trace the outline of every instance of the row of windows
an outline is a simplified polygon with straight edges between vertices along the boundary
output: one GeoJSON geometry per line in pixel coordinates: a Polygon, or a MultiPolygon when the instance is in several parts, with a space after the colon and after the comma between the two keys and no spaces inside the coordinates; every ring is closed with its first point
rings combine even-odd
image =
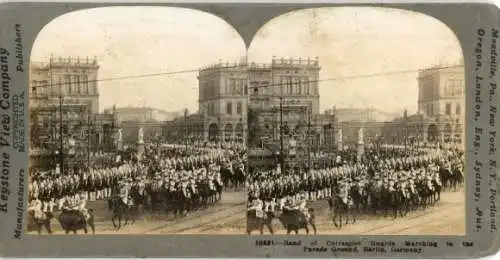
{"type": "MultiPolygon", "coordinates": [[[[228,115],[232,115],[233,113],[233,104],[232,102],[228,102],[226,105],[226,112],[228,115]]],[[[242,113],[242,104],[243,103],[240,102],[236,103],[236,113],[237,115],[241,115],[242,113]]]]}
{"type": "MultiPolygon", "coordinates": [[[[242,115],[243,111],[243,106],[242,102],[238,102],[236,103],[236,107],[234,110],[234,105],[232,102],[228,102],[227,104],[226,102],[226,114],[229,115],[233,115],[234,111],[237,115],[242,115]]],[[[217,113],[215,103],[209,103],[206,107],[208,117],[209,116],[215,116],[219,114],[217,113]]]]}
{"type": "MultiPolygon", "coordinates": [[[[461,105],[460,103],[456,103],[455,105],[455,109],[453,111],[453,104],[449,102],[445,104],[445,112],[444,110],[445,115],[451,116],[453,115],[460,116],[461,114],[461,105]]],[[[440,112],[436,111],[436,107],[431,103],[432,104],[427,104],[424,108],[425,112],[427,116],[433,116],[439,113],[440,112]]]]}
{"type": "Polygon", "coordinates": [[[464,80],[456,79],[448,79],[445,84],[445,88],[444,93],[446,96],[460,96],[464,95],[464,80]]]}
{"type": "MultiPolygon", "coordinates": [[[[446,103],[445,108],[445,114],[451,116],[452,114],[452,103],[446,103]]],[[[461,105],[460,103],[456,103],[455,108],[455,115],[457,115],[457,116],[461,115],[461,105]]]]}
{"type": "MultiPolygon", "coordinates": [[[[63,77],[58,77],[55,85],[51,85],[47,80],[39,81],[32,81],[31,93],[36,94],[59,93],[60,88],[64,94],[91,94],[90,88],[91,84],[89,84],[88,75],[66,75],[63,77]]],[[[92,86],[96,86],[93,83],[92,86]]]]}
{"type": "Polygon", "coordinates": [[[422,83],[420,90],[422,91],[421,97],[422,99],[426,99],[438,96],[438,90],[439,90],[437,86],[439,86],[438,81],[433,79],[432,80],[428,80],[422,83]]]}
{"type": "Polygon", "coordinates": [[[225,94],[234,95],[241,95],[246,94],[246,80],[242,79],[227,79],[226,82],[225,94]]]}
{"type": "Polygon", "coordinates": [[[282,88],[285,93],[282,94],[289,95],[315,95],[316,93],[316,89],[317,83],[316,81],[312,81],[307,77],[293,77],[289,76],[291,77],[280,77],[280,88],[282,85],[282,88]]]}

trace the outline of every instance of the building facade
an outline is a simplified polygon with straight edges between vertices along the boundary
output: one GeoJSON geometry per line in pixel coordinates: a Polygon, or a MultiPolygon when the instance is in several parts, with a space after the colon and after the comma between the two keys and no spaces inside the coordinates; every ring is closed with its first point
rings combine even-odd
{"type": "Polygon", "coordinates": [[[173,120],[167,121],[162,134],[168,143],[183,143],[187,142],[192,143],[196,143],[204,140],[205,135],[205,131],[204,116],[201,114],[184,114],[186,116],[178,117],[173,120]]]}
{"type": "Polygon", "coordinates": [[[419,113],[425,118],[424,133],[423,139],[432,142],[442,142],[446,143],[455,142],[463,143],[464,136],[465,132],[464,128],[465,116],[465,73],[463,64],[447,67],[434,67],[420,71],[418,76],[419,86],[419,92],[418,105],[419,113]]]}
{"type": "Polygon", "coordinates": [[[61,96],[65,102],[73,104],[78,103],[90,105],[92,115],[99,113],[99,94],[97,84],[99,66],[96,59],[83,58],[77,57],[69,57],[65,58],[61,57],[51,57],[49,62],[32,62],[30,68],[30,106],[44,105],[46,99],[57,99],[61,96]]]}
{"type": "Polygon", "coordinates": [[[92,153],[113,151],[114,147],[112,140],[116,126],[116,121],[113,114],[99,114],[99,96],[97,81],[99,67],[95,59],[72,57],[64,58],[60,57],[56,58],[51,57],[48,63],[32,62],[30,68],[30,143],[30,162],[32,166],[44,168],[54,168],[56,164],[63,162],[66,170],[76,165],[88,165],[88,159],[92,153]]]}
{"type": "MultiPolygon", "coordinates": [[[[282,121],[286,128],[293,130],[287,135],[294,134],[300,137],[308,129],[316,143],[320,146],[326,143],[324,135],[326,129],[333,129],[333,115],[320,114],[318,81],[320,68],[318,59],[295,59],[273,58],[270,63],[261,64],[244,62],[236,63],[221,63],[201,69],[198,76],[199,86],[199,105],[198,116],[203,124],[203,141],[227,141],[245,142],[248,138],[253,139],[249,134],[258,135],[258,139],[262,138],[272,140],[279,138],[279,127],[282,121]],[[282,109],[283,113],[279,113],[282,109]]],[[[167,123],[171,128],[175,123],[167,123]]],[[[335,135],[329,132],[328,137],[335,135]]]]}
{"type": "Polygon", "coordinates": [[[248,65],[249,77],[249,108],[255,116],[251,126],[257,134],[267,140],[279,141],[281,134],[280,126],[283,125],[283,131],[287,142],[292,139],[297,142],[297,153],[301,153],[300,148],[308,145],[318,149],[334,144],[335,114],[321,114],[319,108],[319,74],[320,68],[318,59],[295,59],[273,58],[270,64],[259,64],[253,63],[248,65]]]}
{"type": "Polygon", "coordinates": [[[248,82],[246,62],[230,64],[217,64],[200,70],[198,77],[199,85],[199,114],[203,116],[204,140],[213,141],[236,141],[245,142],[247,130],[246,128],[248,100],[248,90],[247,86],[248,82]]]}
{"type": "Polygon", "coordinates": [[[418,77],[418,112],[413,115],[402,116],[397,119],[386,124],[384,132],[384,138],[400,144],[407,143],[448,144],[463,145],[465,136],[465,72],[463,64],[459,64],[452,66],[437,66],[425,69],[420,71],[418,77]]]}

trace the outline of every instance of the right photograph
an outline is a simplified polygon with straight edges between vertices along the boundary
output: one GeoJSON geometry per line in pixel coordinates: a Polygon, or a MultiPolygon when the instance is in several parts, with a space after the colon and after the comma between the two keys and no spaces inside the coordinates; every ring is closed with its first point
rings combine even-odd
{"type": "Polygon", "coordinates": [[[246,177],[247,207],[247,233],[252,235],[269,234],[296,234],[429,235],[465,235],[465,194],[464,190],[465,134],[465,77],[462,51],[455,35],[444,23],[424,14],[395,9],[368,7],[334,7],[302,10],[284,14],[273,19],[263,26],[255,36],[248,50],[248,140],[248,173],[246,177]]]}

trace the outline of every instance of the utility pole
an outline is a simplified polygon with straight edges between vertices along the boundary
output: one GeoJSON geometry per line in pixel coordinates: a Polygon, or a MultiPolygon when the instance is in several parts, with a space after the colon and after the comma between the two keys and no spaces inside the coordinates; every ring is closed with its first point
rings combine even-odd
{"type": "Polygon", "coordinates": [[[91,141],[92,137],[91,132],[91,116],[90,109],[90,105],[89,103],[88,112],[87,133],[89,134],[87,135],[88,141],[88,146],[87,161],[88,169],[90,169],[91,165],[91,160],[90,156],[91,152],[91,141]]]}
{"type": "MultiPolygon", "coordinates": [[[[59,84],[58,92],[59,108],[59,154],[60,174],[64,174],[64,154],[63,147],[64,149],[63,128],[63,101],[62,84],[59,84]]],[[[51,55],[49,63],[50,82],[51,86],[51,91],[53,88],[53,82],[52,61],[53,57],[51,55]]]]}
{"type": "Polygon", "coordinates": [[[284,154],[284,138],[283,119],[283,97],[281,96],[279,97],[280,103],[280,166],[283,173],[285,164],[284,166],[285,161],[284,154]]]}
{"type": "Polygon", "coordinates": [[[307,138],[307,145],[308,161],[309,169],[312,169],[311,158],[311,147],[312,143],[311,136],[311,111],[309,107],[307,111],[308,115],[308,121],[307,138]]]}

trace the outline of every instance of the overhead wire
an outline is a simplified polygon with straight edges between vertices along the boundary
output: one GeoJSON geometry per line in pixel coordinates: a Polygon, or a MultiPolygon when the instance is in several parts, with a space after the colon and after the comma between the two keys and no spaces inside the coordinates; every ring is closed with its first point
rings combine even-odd
{"type": "MultiPolygon", "coordinates": [[[[421,71],[426,69],[413,69],[409,70],[393,71],[386,72],[366,74],[343,76],[328,78],[313,80],[301,81],[305,83],[310,83],[332,81],[338,81],[356,79],[364,78],[368,78],[391,75],[414,73],[421,71]]],[[[165,76],[183,74],[199,72],[204,69],[190,69],[188,70],[171,71],[152,73],[127,76],[97,79],[85,81],[89,83],[102,82],[124,80],[165,76]]],[[[74,82],[64,82],[62,83],[56,83],[40,85],[35,87],[39,88],[69,85],[74,82]]],[[[238,65],[234,66],[226,66],[214,67],[220,69],[231,69],[241,67],[247,67],[247,65],[238,65]]],[[[433,69],[439,69],[439,70],[457,67],[461,67],[463,65],[452,65],[448,66],[437,67],[433,69]]],[[[286,83],[273,83],[266,86],[279,86],[286,85],[286,83]]]]}

